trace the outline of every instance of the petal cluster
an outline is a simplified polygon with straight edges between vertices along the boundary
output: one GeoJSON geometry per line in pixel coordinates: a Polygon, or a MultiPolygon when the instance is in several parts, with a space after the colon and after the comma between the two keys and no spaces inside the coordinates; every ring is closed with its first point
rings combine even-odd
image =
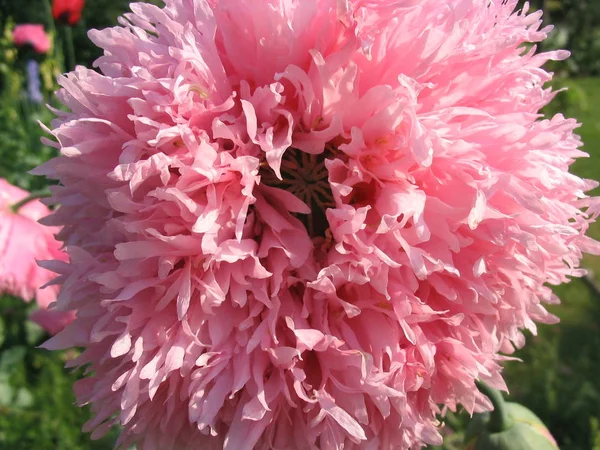
{"type": "Polygon", "coordinates": [[[65,261],[68,257],[61,249],[61,244],[53,236],[59,229],[44,226],[37,222],[50,214],[50,210],[38,200],[27,202],[15,212],[11,208],[28,197],[28,192],[10,184],[5,179],[0,179],[0,294],[10,294],[31,302],[34,297],[39,307],[30,318],[52,334],[59,332],[69,322],[73,319],[73,313],[47,309],[55,301],[59,288],[55,285],[47,287],[43,286],[50,283],[56,277],[53,272],[38,265],[38,261],[53,260],[65,261]]]}
{"type": "Polygon", "coordinates": [[[49,348],[84,347],[82,354],[70,364],[89,367],[89,375],[75,386],[80,404],[90,404],[96,416],[85,426],[96,438],[118,423],[123,429],[118,445],[137,443],[139,449],[409,449],[442,442],[436,414],[461,404],[470,412],[492,408],[474,386],[476,378],[503,389],[500,362],[525,340],[521,330],[557,320],[542,305],[557,301],[549,287],[584,273],[578,266],[583,252],[599,253],[599,245],[584,234],[600,210],[598,200],[584,194],[597,185],[567,172],[574,159],[583,156],[572,118],[544,118],[538,111],[554,97],[542,64],[569,56],[564,52],[537,53],[531,45],[547,37],[539,12],[515,11],[517,0],[394,0],[384,1],[356,0],[166,0],[164,8],[137,3],[115,28],[90,32],[90,37],[104,52],[95,71],[81,67],[61,78],[59,96],[69,112],[59,111],[51,132],[62,155],[36,170],[59,181],[53,200],[61,205],[49,219],[68,249],[71,262],[54,265],[62,285],[58,307],[79,310],[75,321],[45,345],[49,348]],[[308,228],[307,215],[324,226],[308,228]],[[319,168],[313,179],[307,163],[319,168]]]}

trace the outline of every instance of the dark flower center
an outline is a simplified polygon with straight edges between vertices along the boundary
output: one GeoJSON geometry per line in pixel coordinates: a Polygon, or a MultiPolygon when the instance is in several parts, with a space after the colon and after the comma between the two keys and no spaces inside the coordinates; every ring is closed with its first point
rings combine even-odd
{"type": "Polygon", "coordinates": [[[269,186],[283,189],[293,194],[311,208],[311,214],[297,214],[296,216],[302,221],[311,237],[323,237],[329,225],[326,216],[326,210],[335,206],[334,200],[328,178],[328,171],[325,165],[325,159],[332,156],[332,151],[328,149],[319,154],[310,154],[294,148],[289,148],[282,157],[281,170],[282,180],[278,179],[274,172],[266,164],[260,171],[262,182],[269,186]]]}
{"type": "Polygon", "coordinates": [[[72,19],[73,12],[67,9],[68,10],[64,10],[61,12],[59,14],[56,18],[57,21],[63,24],[65,24],[74,25],[77,21],[72,19]]]}

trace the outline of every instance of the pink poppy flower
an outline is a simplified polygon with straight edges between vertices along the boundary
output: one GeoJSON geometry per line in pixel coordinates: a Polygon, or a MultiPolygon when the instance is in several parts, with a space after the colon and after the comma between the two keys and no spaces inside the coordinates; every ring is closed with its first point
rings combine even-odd
{"type": "Polygon", "coordinates": [[[34,312],[32,319],[52,334],[61,330],[74,316],[72,312],[54,311],[46,311],[56,299],[59,289],[56,285],[42,288],[42,286],[52,281],[56,276],[53,272],[39,266],[37,261],[46,260],[66,261],[67,255],[60,250],[61,244],[52,236],[59,230],[43,226],[37,222],[50,213],[49,209],[38,200],[28,202],[15,213],[11,210],[11,206],[28,197],[29,193],[0,178],[0,294],[7,293],[21,298],[28,302],[35,298],[39,308],[45,312],[34,312]]]}
{"type": "Polygon", "coordinates": [[[44,30],[43,25],[37,24],[24,24],[15,26],[13,33],[13,43],[17,46],[31,45],[36,52],[42,54],[47,52],[51,47],[51,42],[49,36],[44,30]]]}
{"type": "Polygon", "coordinates": [[[118,446],[150,449],[409,449],[442,442],[436,414],[461,404],[470,412],[492,408],[474,385],[476,378],[502,390],[501,364],[507,352],[524,343],[523,329],[557,321],[542,305],[557,301],[548,286],[585,273],[578,266],[583,251],[599,253],[599,244],[583,235],[600,210],[599,200],[583,194],[598,184],[567,173],[574,158],[585,156],[573,131],[578,123],[560,115],[542,120],[539,111],[554,95],[544,84],[552,77],[540,67],[548,60],[567,58],[566,51],[537,54],[525,44],[544,40],[550,28],[541,28],[541,12],[514,11],[518,1],[442,0],[367,1],[363,0],[244,1],[240,0],[166,0],[164,8],[137,2],[116,28],[90,32],[90,38],[105,51],[95,64],[102,73],[80,67],[62,78],[59,98],[70,111],[60,112],[52,133],[62,154],[36,171],[60,181],[53,198],[60,205],[48,223],[64,227],[59,236],[67,246],[71,263],[56,265],[62,287],[59,306],[79,311],[76,319],[45,345],[49,349],[85,347],[73,365],[88,366],[90,375],[74,387],[80,404],[90,404],[95,415],[85,427],[96,438],[118,423],[123,428],[118,446]]]}

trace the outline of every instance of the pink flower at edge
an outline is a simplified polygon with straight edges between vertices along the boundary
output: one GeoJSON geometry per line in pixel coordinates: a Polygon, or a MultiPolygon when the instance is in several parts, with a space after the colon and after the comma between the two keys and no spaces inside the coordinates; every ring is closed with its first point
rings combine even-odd
{"type": "Polygon", "coordinates": [[[515,11],[517,1],[440,0],[304,0],[300,1],[166,0],[164,8],[137,2],[117,27],[88,34],[104,52],[92,70],[81,67],[61,78],[58,97],[69,111],[60,111],[51,131],[62,154],[36,170],[59,182],[52,200],[61,205],[46,222],[59,227],[71,260],[55,266],[61,287],[59,309],[79,311],[76,319],[44,346],[50,349],[84,347],[74,364],[88,367],[90,375],[74,386],[79,403],[90,404],[95,416],[85,425],[95,439],[117,425],[122,430],[118,447],[136,445],[140,450],[225,449],[407,450],[442,442],[436,414],[462,405],[470,412],[492,408],[473,383],[478,379],[503,390],[502,356],[525,344],[524,329],[536,333],[536,324],[557,322],[543,305],[558,302],[549,287],[585,273],[578,267],[583,252],[599,254],[600,245],[584,234],[600,211],[600,201],[584,194],[598,184],[567,172],[576,158],[583,157],[574,119],[541,117],[539,112],[553,97],[543,63],[568,57],[564,50],[538,54],[528,44],[543,41],[550,29],[541,27],[541,12],[515,11]]]}
{"type": "Polygon", "coordinates": [[[17,46],[31,45],[36,52],[42,54],[47,52],[51,47],[51,41],[48,35],[45,31],[43,25],[39,24],[23,24],[15,26],[13,33],[13,43],[17,46]]]}
{"type": "Polygon", "coordinates": [[[75,313],[72,311],[67,312],[54,310],[55,309],[46,309],[41,307],[31,312],[29,319],[38,325],[52,335],[55,335],[63,329],[75,318],[75,313]]]}
{"type": "Polygon", "coordinates": [[[53,272],[39,266],[37,261],[46,260],[54,260],[67,261],[67,255],[60,250],[61,244],[53,236],[59,230],[41,225],[38,221],[50,213],[49,209],[38,200],[28,202],[15,214],[10,207],[29,196],[28,192],[10,184],[5,179],[0,179],[0,294],[5,293],[19,297],[28,302],[35,299],[40,309],[33,313],[32,319],[52,334],[58,333],[74,317],[74,313],[47,309],[54,302],[59,291],[59,286],[41,287],[56,277],[53,272]]]}

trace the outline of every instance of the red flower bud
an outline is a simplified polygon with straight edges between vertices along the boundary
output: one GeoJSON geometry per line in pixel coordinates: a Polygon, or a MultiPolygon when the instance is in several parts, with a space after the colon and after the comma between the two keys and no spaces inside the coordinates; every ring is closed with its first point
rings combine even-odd
{"type": "Polygon", "coordinates": [[[52,9],[52,13],[55,20],[71,25],[75,25],[80,20],[83,7],[84,7],[85,0],[53,0],[52,9]]]}

